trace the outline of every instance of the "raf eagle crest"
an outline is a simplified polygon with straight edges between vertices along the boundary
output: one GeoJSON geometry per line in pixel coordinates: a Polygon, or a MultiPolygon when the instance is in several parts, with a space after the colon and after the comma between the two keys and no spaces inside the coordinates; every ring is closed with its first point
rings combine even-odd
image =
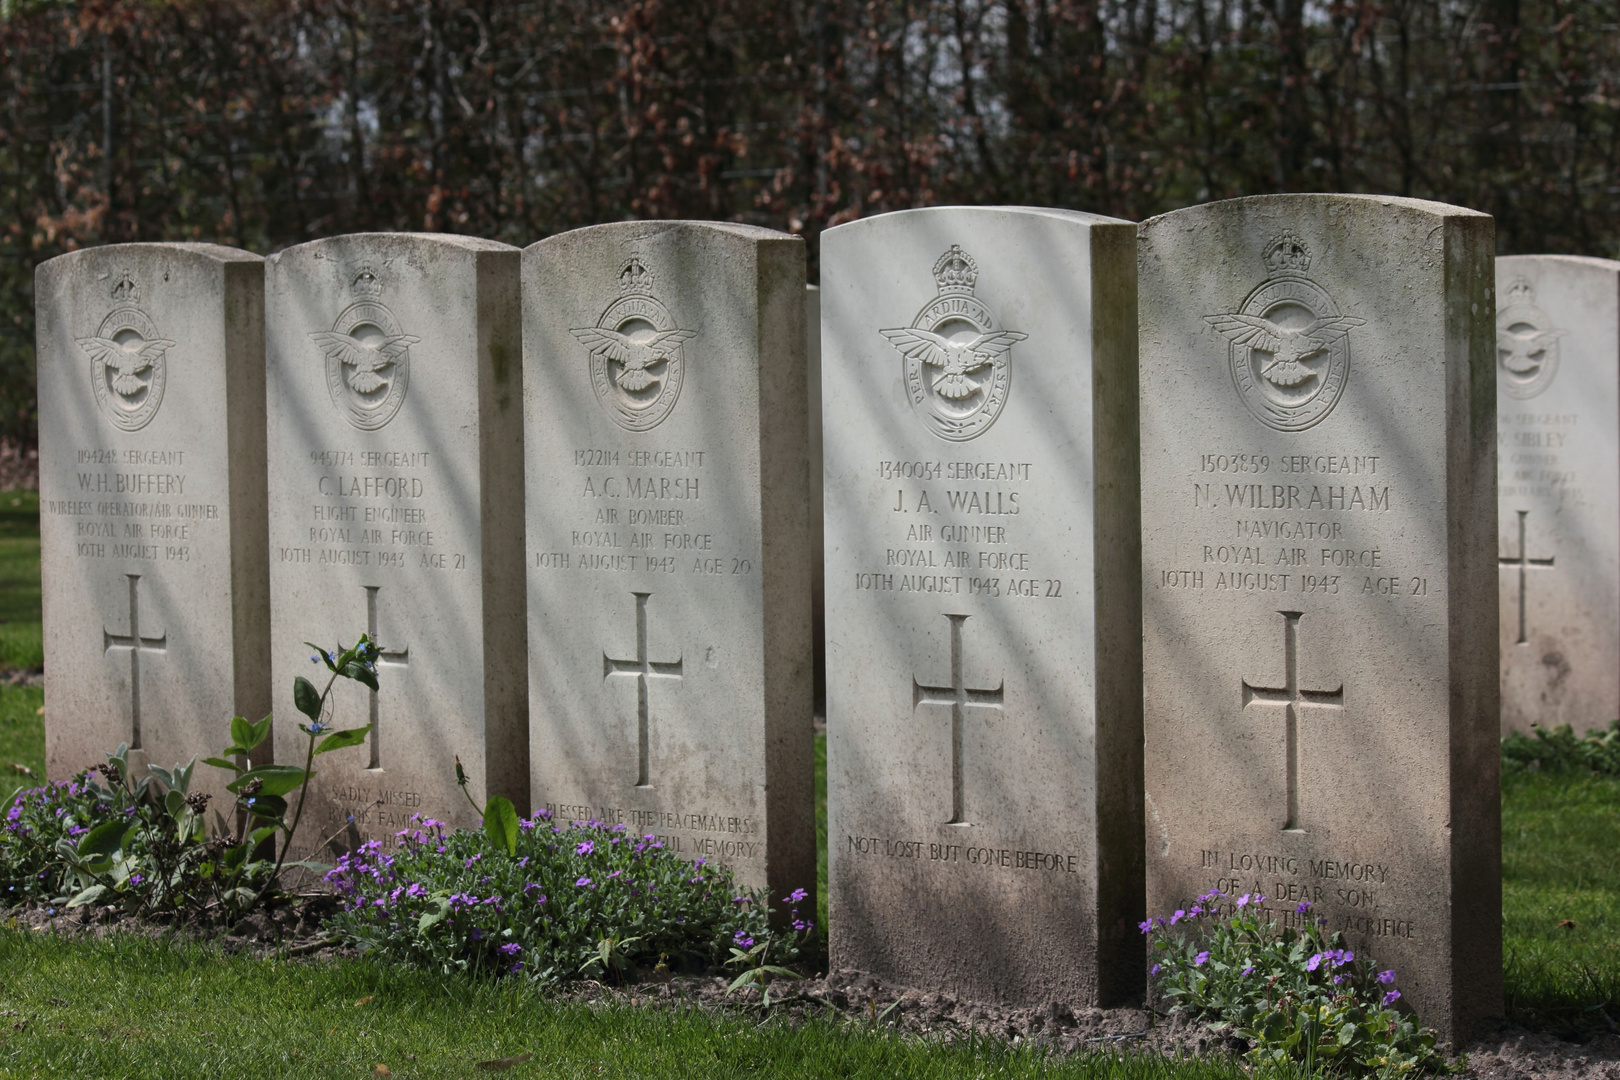
{"type": "Polygon", "coordinates": [[[591,385],[601,407],[616,424],[630,431],[646,431],[658,425],[672,412],[682,387],[685,359],[683,344],[698,335],[698,331],[679,328],[665,305],[654,296],[656,277],[641,255],[632,255],[621,265],[618,275],[619,297],[609,304],[594,326],[569,330],[588,353],[591,385]]]}
{"type": "Polygon", "coordinates": [[[933,270],[939,295],[921,310],[911,326],[878,331],[903,356],[905,390],[915,412],[934,434],[951,441],[967,441],[986,431],[1000,414],[1011,386],[1011,347],[1028,335],[998,328],[993,313],[975,294],[978,269],[974,259],[955,244],[936,261],[933,270]]]}
{"type": "Polygon", "coordinates": [[[1346,384],[1350,365],[1349,332],[1366,320],[1341,314],[1328,293],[1307,275],[1312,255],[1304,241],[1287,233],[1269,243],[1264,256],[1269,278],[1251,292],[1238,312],[1205,316],[1205,321],[1228,340],[1229,363],[1234,386],[1252,416],[1279,431],[1302,431],[1322,421],[1338,402],[1346,384]]]}
{"type": "Polygon", "coordinates": [[[350,288],[357,298],[338,317],[330,331],[313,332],[308,336],[325,359],[328,391],[335,407],[354,428],[374,431],[386,425],[399,411],[408,388],[410,346],[419,343],[421,338],[403,333],[393,312],[381,302],[382,287],[376,271],[369,265],[361,267],[351,275],[350,288]]]}
{"type": "Polygon", "coordinates": [[[1547,390],[1557,372],[1560,356],[1559,341],[1568,331],[1553,328],[1551,318],[1535,304],[1535,292],[1528,280],[1516,279],[1506,291],[1505,303],[1499,308],[1497,326],[1498,387],[1518,400],[1532,398],[1547,390]]]}
{"type": "Polygon", "coordinates": [[[140,285],[129,271],[124,269],[109,292],[114,308],[104,319],[93,336],[76,340],[91,362],[92,391],[102,412],[119,430],[134,431],[145,427],[156,416],[167,382],[167,354],[176,342],[161,337],[150,317],[140,306],[140,285]]]}

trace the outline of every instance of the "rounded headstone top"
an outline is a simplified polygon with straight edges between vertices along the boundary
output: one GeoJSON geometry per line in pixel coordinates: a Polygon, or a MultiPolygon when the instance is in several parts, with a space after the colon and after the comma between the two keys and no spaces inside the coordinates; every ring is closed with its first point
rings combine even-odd
{"type": "Polygon", "coordinates": [[[627,236],[644,239],[681,229],[700,230],[724,234],[751,241],[789,240],[802,241],[797,235],[763,227],[733,222],[682,219],[666,220],[661,219],[612,222],[578,228],[554,234],[528,246],[525,250],[532,250],[561,241],[589,243],[599,238],[616,239],[627,236]]]}
{"type": "Polygon", "coordinates": [[[1487,218],[1491,216],[1465,207],[1434,201],[1395,196],[1343,193],[1286,193],[1249,196],[1203,203],[1146,219],[1141,224],[1144,231],[1162,223],[1198,217],[1239,216],[1269,212],[1279,213],[1329,210],[1340,207],[1371,211],[1376,207],[1446,218],[1487,218]]]}
{"type": "Polygon", "coordinates": [[[212,243],[188,242],[139,242],[133,243],[97,245],[62,254],[39,264],[36,273],[44,273],[49,268],[65,268],[82,261],[125,260],[141,260],[153,258],[172,258],[178,255],[197,257],[223,263],[259,263],[263,261],[261,256],[241,249],[212,243]]]}
{"type": "Polygon", "coordinates": [[[1043,217],[1074,224],[1097,225],[1124,225],[1134,227],[1135,223],[1125,219],[1068,209],[1018,205],[996,205],[982,206],[960,205],[944,205],[893,211],[859,219],[826,230],[823,236],[858,231],[866,228],[892,226],[907,226],[930,219],[988,217],[1008,215],[1043,217]]]}
{"type": "Polygon", "coordinates": [[[310,241],[286,248],[268,257],[267,261],[273,263],[290,254],[317,251],[324,247],[392,249],[412,248],[429,250],[451,248],[473,253],[498,252],[515,252],[519,250],[512,245],[479,237],[457,234],[418,232],[372,232],[341,234],[310,241]]]}
{"type": "Polygon", "coordinates": [[[1498,263],[1528,262],[1539,263],[1549,263],[1588,268],[1594,270],[1620,274],[1620,261],[1612,260],[1598,257],[1560,254],[1519,254],[1513,255],[1498,256],[1498,263]]]}

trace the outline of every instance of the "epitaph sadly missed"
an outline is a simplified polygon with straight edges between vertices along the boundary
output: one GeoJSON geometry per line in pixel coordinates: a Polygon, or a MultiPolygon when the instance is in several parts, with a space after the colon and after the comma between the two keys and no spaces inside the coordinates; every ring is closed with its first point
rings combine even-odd
{"type": "Polygon", "coordinates": [[[331,721],[340,729],[373,725],[365,746],[322,756],[311,790],[315,817],[308,844],[342,847],[373,837],[390,843],[413,813],[472,827],[480,823],[454,780],[459,756],[478,802],[500,794],[527,808],[527,695],[522,580],[521,334],[517,248],[475,238],[428,234],[355,234],[296,246],[267,260],[266,295],[270,468],[270,547],[277,760],[302,760],[304,746],[290,689],[296,675],[323,676],[303,642],[350,645],[364,631],[380,645],[378,692],[340,680],[331,721]]]}
{"type": "Polygon", "coordinates": [[[1620,429],[1620,262],[1571,256],[1514,256],[1497,259],[1498,536],[1501,597],[1502,730],[1528,732],[1533,723],[1549,729],[1567,723],[1581,734],[1620,715],[1620,429]]]}
{"type": "Polygon", "coordinates": [[[1267,907],[1288,923],[1321,919],[1398,976],[1397,986],[1423,1021],[1459,1039],[1502,1008],[1498,765],[1495,357],[1492,226],[1489,216],[1439,203],[1356,196],[1288,195],[1224,201],[1143,222],[1139,250],[1148,910],[1165,916],[1210,888],[1268,896],[1267,907]]]}
{"type": "Polygon", "coordinates": [[[822,238],[822,339],[826,546],[830,912],[832,963],[904,984],[1009,1001],[1108,1005],[1140,999],[1143,978],[1140,634],[1136,427],[1135,227],[1115,219],[1055,210],[957,207],[891,213],[830,230],[822,238]]]}
{"type": "Polygon", "coordinates": [[[804,254],[800,239],[760,228],[699,222],[636,222],[592,227],[554,236],[523,252],[526,481],[533,801],[564,819],[596,818],[661,838],[670,851],[732,867],[746,884],[770,886],[775,898],[815,886],[804,342],[804,254]]]}
{"type": "MultiPolygon", "coordinates": [[[[216,753],[226,744],[232,714],[257,720],[269,711],[267,578],[265,564],[265,470],[262,259],[249,253],[209,244],[132,244],[91,248],[42,264],[36,277],[41,493],[41,537],[47,701],[47,772],[63,780],[126,743],[136,778],[146,776],[146,763],[167,767],[216,753]]],[[[198,771],[194,789],[221,797],[225,775],[198,771]]]]}

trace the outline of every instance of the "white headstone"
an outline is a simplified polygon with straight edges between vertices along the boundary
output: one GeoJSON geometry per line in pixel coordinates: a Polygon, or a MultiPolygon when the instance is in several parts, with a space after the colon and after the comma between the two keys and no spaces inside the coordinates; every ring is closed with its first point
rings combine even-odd
{"type": "Polygon", "coordinates": [[[868,971],[900,983],[1010,1001],[1109,1004],[1140,1000],[1143,976],[1140,625],[1136,417],[1135,226],[1119,220],[1059,210],[955,207],[886,214],[829,230],[822,238],[823,383],[828,670],[830,922],[833,966],[868,971]]]}
{"type": "Polygon", "coordinates": [[[526,811],[528,790],[527,678],[522,580],[521,326],[518,249],[482,239],[436,234],[355,234],[295,246],[266,260],[266,280],[275,731],[277,761],[302,763],[305,743],[290,691],[297,674],[323,687],[326,673],[303,643],[351,645],[363,630],[380,643],[379,692],[340,680],[332,722],[339,729],[375,724],[368,745],[322,756],[311,795],[316,827],[300,838],[312,845],[348,831],[389,842],[413,813],[477,828],[478,816],[456,786],[454,758],[460,756],[478,803],[500,794],[526,811]]]}
{"type": "Polygon", "coordinates": [[[524,251],[526,471],[533,802],[565,819],[597,818],[661,837],[671,851],[732,866],[742,881],[776,892],[815,886],[804,344],[804,254],[800,239],[755,227],[697,222],[636,222],[591,227],[551,237],[524,251]]]}
{"type": "Polygon", "coordinates": [[[1496,259],[1498,299],[1497,331],[1499,560],[1501,571],[1502,732],[1569,724],[1580,734],[1620,716],[1620,429],[1620,262],[1571,256],[1515,256],[1496,259]]]}
{"type": "Polygon", "coordinates": [[[1291,922],[1321,919],[1388,968],[1422,1021],[1460,1039],[1502,1005],[1496,635],[1494,315],[1491,218],[1462,208],[1417,200],[1346,195],[1276,195],[1213,203],[1151,219],[1139,229],[1148,911],[1164,916],[1211,888],[1265,894],[1270,909],[1291,922]]]}
{"type": "MultiPolygon", "coordinates": [[[[39,267],[36,282],[44,642],[47,685],[47,772],[58,780],[100,762],[121,743],[131,746],[131,773],[144,778],[146,763],[167,767],[220,752],[228,743],[228,720],[237,713],[256,720],[269,711],[267,580],[265,562],[265,470],[262,259],[215,244],[153,244],[95,247],[55,258],[39,267]]],[[[226,775],[198,768],[193,789],[221,796],[226,775]]]]}

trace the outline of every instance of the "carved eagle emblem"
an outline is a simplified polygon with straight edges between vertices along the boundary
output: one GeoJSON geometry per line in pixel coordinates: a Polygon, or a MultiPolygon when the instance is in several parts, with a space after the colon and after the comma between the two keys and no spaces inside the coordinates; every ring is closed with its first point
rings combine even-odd
{"type": "Polygon", "coordinates": [[[674,351],[683,342],[696,336],[696,331],[677,329],[654,332],[643,340],[606,328],[588,327],[569,331],[591,354],[600,355],[622,366],[615,377],[617,384],[626,391],[635,392],[646,389],[658,380],[652,369],[670,359],[674,351]]]}
{"type": "Polygon", "coordinates": [[[898,328],[879,331],[908,359],[920,360],[941,371],[933,378],[932,387],[940,396],[954,401],[969,397],[980,389],[979,384],[967,376],[991,364],[998,356],[1006,353],[1015,342],[1027,339],[1027,334],[1011,331],[992,331],[962,342],[953,341],[939,334],[915,328],[898,328]]]}
{"type": "Polygon", "coordinates": [[[141,377],[176,343],[165,339],[140,340],[132,341],[126,345],[106,337],[90,337],[76,340],[90,358],[104,369],[110,368],[114,372],[109,381],[115,391],[125,397],[132,396],[147,385],[141,377]]]}
{"type": "Polygon", "coordinates": [[[348,334],[334,331],[321,331],[309,336],[327,357],[341,361],[349,370],[345,378],[351,388],[360,393],[370,393],[386,385],[387,381],[380,373],[397,362],[410,346],[419,342],[421,338],[403,334],[386,336],[374,342],[363,341],[348,334]]]}
{"type": "Polygon", "coordinates": [[[1238,313],[1205,317],[1206,321],[1235,344],[1270,354],[1272,359],[1259,374],[1277,387],[1290,390],[1316,374],[1303,363],[1332,347],[1335,338],[1342,337],[1352,328],[1364,324],[1365,320],[1347,316],[1318,319],[1298,329],[1284,328],[1262,317],[1238,313]]]}

